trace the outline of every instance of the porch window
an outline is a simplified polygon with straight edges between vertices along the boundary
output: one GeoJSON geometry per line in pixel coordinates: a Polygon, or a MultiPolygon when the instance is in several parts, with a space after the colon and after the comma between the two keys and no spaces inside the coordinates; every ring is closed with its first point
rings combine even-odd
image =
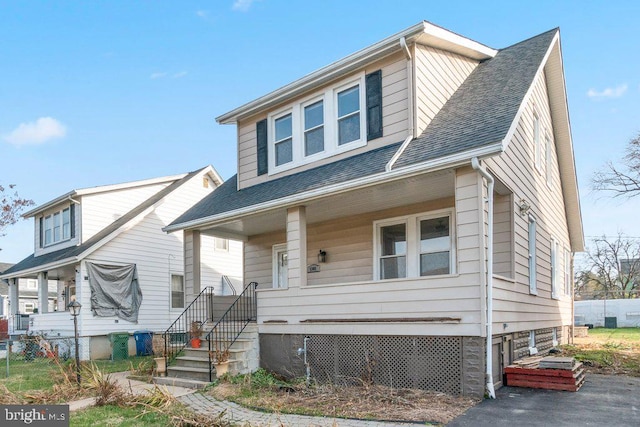
{"type": "Polygon", "coordinates": [[[420,214],[389,220],[380,221],[375,223],[376,251],[376,278],[381,280],[388,279],[451,274],[454,270],[453,221],[453,215],[451,209],[427,214],[420,214]]]}
{"type": "Polygon", "coordinates": [[[392,225],[380,227],[381,254],[380,261],[380,278],[384,279],[401,278],[406,277],[406,260],[407,242],[406,223],[392,225]]]}
{"type": "Polygon", "coordinates": [[[288,286],[288,263],[287,244],[279,244],[273,246],[272,251],[273,275],[272,280],[272,287],[278,289],[286,289],[288,286]]]}
{"type": "Polygon", "coordinates": [[[171,276],[171,308],[184,308],[185,304],[184,280],[183,275],[173,274],[171,276]]]}

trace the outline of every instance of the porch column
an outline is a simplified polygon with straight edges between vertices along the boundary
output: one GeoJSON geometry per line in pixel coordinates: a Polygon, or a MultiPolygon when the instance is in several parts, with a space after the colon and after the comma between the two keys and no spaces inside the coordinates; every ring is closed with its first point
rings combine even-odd
{"type": "Polygon", "coordinates": [[[201,238],[200,231],[188,231],[184,230],[184,277],[185,293],[187,297],[187,302],[194,298],[201,290],[201,258],[200,254],[201,238]]]}
{"type": "Polygon", "coordinates": [[[39,272],[38,275],[38,313],[40,314],[48,312],[48,283],[47,272],[39,272]]]}
{"type": "Polygon", "coordinates": [[[286,229],[287,241],[288,288],[307,286],[307,272],[306,268],[307,262],[307,238],[306,215],[306,209],[303,205],[287,209],[287,225],[286,229]]]}
{"type": "Polygon", "coordinates": [[[9,311],[10,315],[15,315],[19,313],[19,287],[18,282],[19,284],[19,279],[15,278],[10,280],[9,291],[9,311]]]}

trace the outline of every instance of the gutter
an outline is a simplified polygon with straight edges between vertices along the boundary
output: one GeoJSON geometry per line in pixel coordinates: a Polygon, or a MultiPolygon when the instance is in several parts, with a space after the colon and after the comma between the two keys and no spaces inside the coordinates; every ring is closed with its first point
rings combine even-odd
{"type": "Polygon", "coordinates": [[[205,226],[214,226],[232,219],[236,220],[239,216],[259,214],[274,209],[288,207],[302,202],[306,202],[330,195],[338,194],[375,185],[381,182],[386,182],[405,178],[425,173],[435,172],[441,170],[469,164],[470,158],[491,156],[500,152],[502,148],[502,141],[493,144],[446,157],[419,163],[396,170],[382,172],[353,180],[320,187],[315,189],[258,204],[241,208],[215,215],[166,226],[162,230],[166,232],[197,228],[205,226]]]}
{"type": "MultiPolygon", "coordinates": [[[[480,166],[478,158],[474,157],[471,161],[472,167],[487,181],[488,187],[488,195],[487,199],[488,205],[488,227],[486,239],[487,252],[486,256],[487,272],[486,286],[487,290],[486,296],[487,300],[486,309],[486,382],[486,388],[491,399],[495,399],[495,392],[493,383],[492,368],[492,312],[493,264],[493,201],[494,179],[488,171],[480,166]]],[[[481,210],[483,211],[483,203],[480,204],[481,210]]]]}

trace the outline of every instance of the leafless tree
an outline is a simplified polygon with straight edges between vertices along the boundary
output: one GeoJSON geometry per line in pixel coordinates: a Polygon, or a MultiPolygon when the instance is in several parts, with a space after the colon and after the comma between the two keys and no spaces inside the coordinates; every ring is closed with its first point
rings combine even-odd
{"type": "Polygon", "coordinates": [[[15,190],[15,185],[11,184],[6,187],[0,184],[0,236],[3,236],[5,229],[9,226],[14,224],[19,220],[20,216],[19,216],[23,209],[27,207],[35,204],[32,200],[21,198],[15,190]]]}
{"type": "Polygon", "coordinates": [[[637,298],[640,287],[640,242],[636,239],[630,239],[621,233],[614,239],[604,237],[593,239],[587,250],[586,259],[583,267],[576,275],[576,293],[592,299],[598,299],[637,298]]]}
{"type": "Polygon", "coordinates": [[[610,193],[614,197],[626,197],[630,198],[640,195],[640,134],[629,141],[624,158],[622,158],[620,166],[609,161],[604,168],[605,169],[595,173],[592,180],[592,185],[594,190],[610,193]]]}

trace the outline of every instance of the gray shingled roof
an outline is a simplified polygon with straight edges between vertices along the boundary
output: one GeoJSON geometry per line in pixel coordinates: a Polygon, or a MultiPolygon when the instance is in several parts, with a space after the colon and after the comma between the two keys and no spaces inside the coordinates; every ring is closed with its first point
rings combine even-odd
{"type": "MultiPolygon", "coordinates": [[[[554,29],[499,51],[494,58],[482,62],[471,74],[445,104],[422,134],[411,142],[393,166],[394,170],[413,164],[457,154],[502,141],[516,117],[519,108],[558,29],[554,29]]],[[[395,144],[329,164],[237,191],[237,175],[230,179],[172,223],[170,227],[278,199],[324,186],[348,181],[381,172],[400,144],[395,144]]]]}
{"type": "Polygon", "coordinates": [[[259,204],[265,202],[282,198],[337,183],[345,182],[385,171],[385,166],[402,143],[397,143],[364,153],[275,180],[252,186],[241,190],[237,190],[237,175],[235,175],[170,224],[170,226],[259,204]]]}
{"type": "Polygon", "coordinates": [[[77,256],[83,253],[130,221],[149,208],[199,173],[205,168],[191,172],[181,179],[176,181],[159,191],[149,198],[125,214],[80,245],[70,247],[38,256],[37,257],[32,254],[3,272],[3,274],[9,274],[34,268],[43,265],[77,256]]]}
{"type": "Polygon", "coordinates": [[[495,57],[485,61],[478,66],[444,105],[421,135],[410,143],[394,165],[394,169],[466,151],[502,141],[505,137],[529,88],[532,84],[536,73],[558,29],[554,29],[499,51],[495,57]]]}

